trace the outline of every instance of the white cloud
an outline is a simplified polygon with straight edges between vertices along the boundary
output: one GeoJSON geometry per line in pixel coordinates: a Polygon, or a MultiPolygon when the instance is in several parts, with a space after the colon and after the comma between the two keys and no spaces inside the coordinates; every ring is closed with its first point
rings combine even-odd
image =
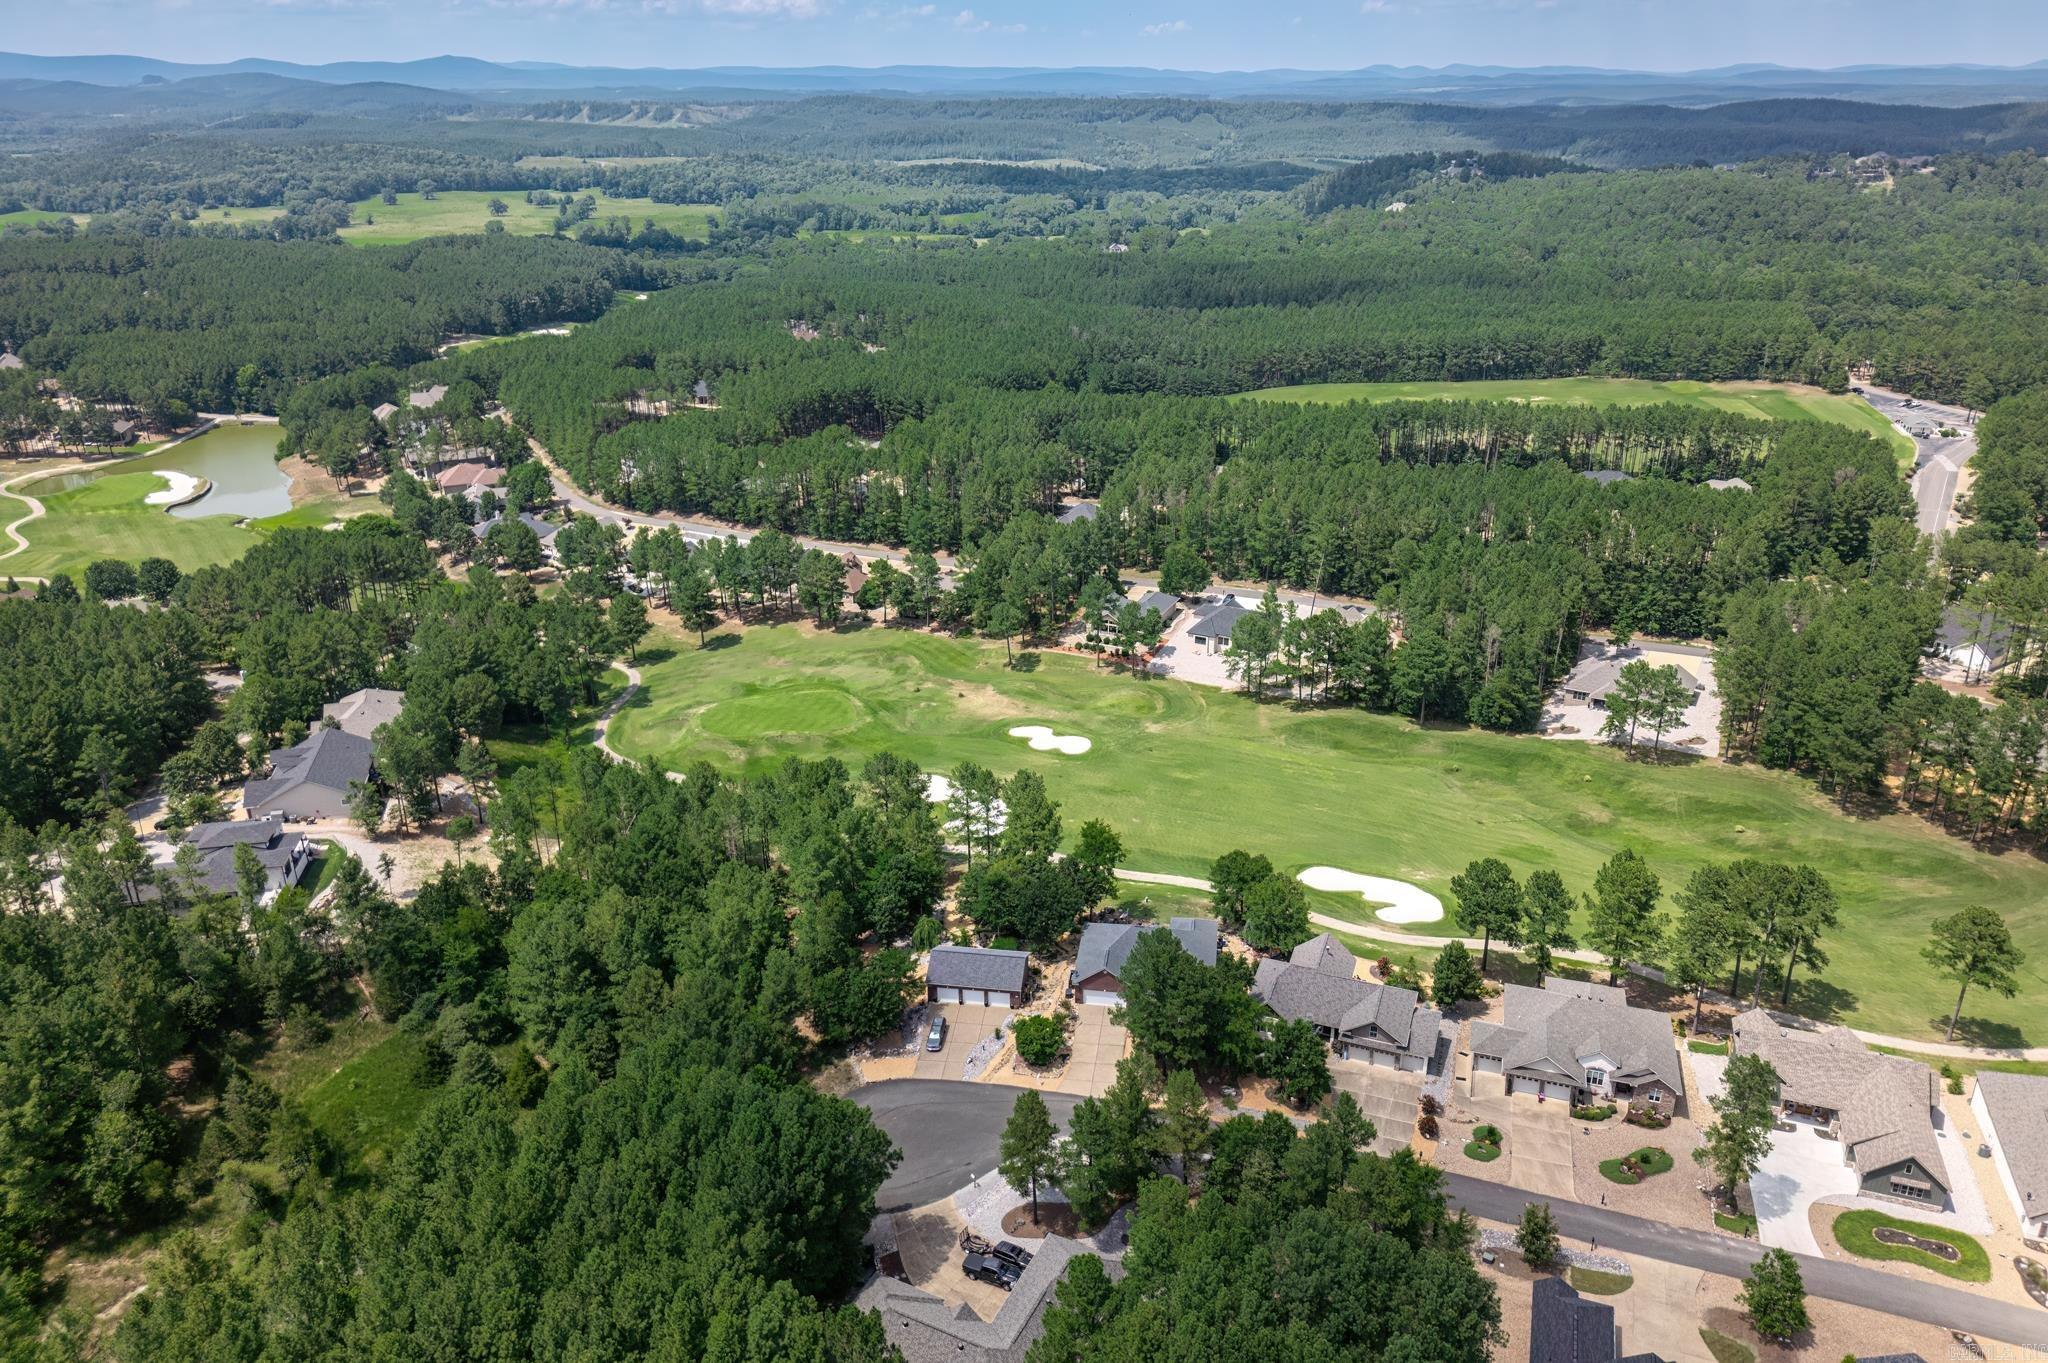
{"type": "Polygon", "coordinates": [[[972,9],[963,9],[953,16],[952,23],[955,28],[965,32],[979,33],[988,32],[1015,34],[1027,31],[1027,25],[1020,23],[1000,24],[992,20],[977,16],[972,9]]]}
{"type": "Polygon", "coordinates": [[[1191,25],[1185,20],[1177,20],[1146,25],[1141,30],[1144,35],[1154,37],[1173,35],[1190,31],[1191,25]]]}

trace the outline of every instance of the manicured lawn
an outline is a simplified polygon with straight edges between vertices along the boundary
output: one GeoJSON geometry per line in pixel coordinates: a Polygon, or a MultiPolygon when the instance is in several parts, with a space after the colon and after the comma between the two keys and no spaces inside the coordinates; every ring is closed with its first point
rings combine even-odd
{"type": "MultiPolygon", "coordinates": [[[[859,762],[892,750],[938,772],[970,760],[1006,774],[1028,766],[1044,775],[1073,832],[1087,818],[1103,818],[1122,835],[1129,868],[1205,876],[1218,853],[1240,846],[1291,872],[1316,863],[1412,880],[1450,901],[1449,879],[1477,856],[1500,856],[1520,875],[1549,866],[1582,893],[1600,864],[1624,846],[1644,855],[1672,895],[1700,864],[1756,856],[1814,865],[1840,897],[1844,927],[1825,941],[1833,962],[1821,981],[1801,975],[1794,1006],[1895,1035],[1939,1036],[1953,993],[1919,958],[1933,919],[1975,902],[1998,909],[2029,956],[2016,1000],[1972,991],[1964,1031],[2000,1044],[2046,1040],[2038,1001],[2048,993],[2048,867],[2032,857],[1987,855],[1910,817],[1848,818],[1799,776],[1711,764],[1666,765],[1627,760],[1607,747],[1435,728],[1354,710],[1297,709],[1185,683],[1108,674],[1080,658],[1040,653],[1027,669],[1007,669],[1002,646],[880,626],[828,633],[789,624],[722,634],[703,650],[692,639],[642,666],[646,686],[613,726],[613,746],[677,770],[696,760],[760,771],[789,755],[859,762]],[[1035,722],[1092,738],[1093,750],[1080,756],[1033,752],[1006,730],[1035,722]]],[[[1318,897],[1355,919],[1371,916],[1362,900],[1318,897]]],[[[1450,920],[1419,930],[1449,935],[1450,920]]]]}
{"type": "MultiPolygon", "coordinates": [[[[151,556],[167,558],[184,571],[231,562],[282,527],[326,525],[347,500],[318,500],[296,506],[289,512],[239,526],[231,515],[178,519],[163,508],[144,505],[144,498],[166,486],[155,473],[114,471],[68,491],[36,494],[46,514],[18,528],[29,549],[0,559],[0,581],[7,574],[49,576],[62,572],[78,578],[89,562],[110,557],[132,562],[151,556]]],[[[0,492],[0,523],[11,523],[28,509],[18,497],[0,492]]],[[[357,499],[354,509],[375,508],[376,503],[357,499]]],[[[14,545],[11,539],[0,545],[0,554],[14,545]]]]}
{"type": "Polygon", "coordinates": [[[1673,1168],[1673,1158],[1661,1147],[1643,1147],[1625,1158],[1633,1160],[1640,1170],[1639,1174],[1626,1169],[1623,1158],[1606,1160],[1599,1164],[1600,1174],[1610,1182],[1627,1186],[1637,1184],[1647,1178],[1668,1172],[1673,1168]]]}
{"type": "Polygon", "coordinates": [[[1573,1266],[1567,1270],[1567,1280],[1572,1287],[1582,1293],[1602,1296],[1617,1295],[1628,1290],[1634,1283],[1632,1275],[1610,1273],[1573,1266]]]}
{"type": "MultiPolygon", "coordinates": [[[[350,225],[339,233],[343,239],[362,245],[400,245],[434,235],[482,232],[492,217],[488,205],[496,197],[509,207],[502,219],[509,234],[549,235],[558,214],[555,205],[529,205],[522,190],[488,191],[443,190],[431,201],[414,194],[399,194],[397,205],[386,205],[375,197],[353,204],[350,225]]],[[[631,219],[635,231],[650,217],[660,226],[684,236],[701,238],[706,235],[711,206],[657,203],[647,198],[613,198],[592,190],[597,200],[596,220],[622,215],[631,219]]]]}
{"type": "Polygon", "coordinates": [[[1945,1065],[1954,1072],[1965,1076],[1993,1072],[2048,1076],[2048,1063],[2016,1060],[1977,1061],[1968,1059],[1926,1055],[1894,1047],[1878,1046],[1872,1048],[1881,1052],[1914,1060],[1938,1071],[1945,1065]]]}
{"type": "Polygon", "coordinates": [[[1490,1162],[1500,1157],[1502,1151],[1500,1146],[1473,1141],[1466,1144],[1462,1150],[1466,1158],[1479,1162],[1490,1162]]]}
{"type": "Polygon", "coordinates": [[[1717,1227],[1729,1233],[1753,1238],[1756,1233],[1757,1225],[1755,1216],[1747,1214],[1728,1214],[1716,1212],[1713,1217],[1717,1227]]]}
{"type": "Polygon", "coordinates": [[[1762,383],[1657,382],[1631,379],[1583,377],[1539,380],[1312,384],[1259,390],[1238,396],[1267,401],[1324,402],[1459,399],[1513,400],[1547,404],[1584,403],[1600,407],[1645,405],[1666,402],[1710,408],[1769,419],[1819,419],[1864,431],[1888,442],[1905,460],[1914,457],[1913,442],[1873,409],[1853,395],[1834,395],[1805,385],[1762,383]]]}
{"type": "Polygon", "coordinates": [[[1728,1054],[1728,1046],[1724,1043],[1720,1043],[1698,1040],[1689,1040],[1687,1044],[1691,1053],[1722,1056],[1728,1054]]]}
{"type": "Polygon", "coordinates": [[[1708,1327],[1700,1327],[1699,1337],[1712,1354],[1717,1363],[1755,1363],[1756,1353],[1749,1345],[1708,1327]]]}
{"type": "Polygon", "coordinates": [[[1877,1211],[1854,1210],[1842,1213],[1834,1222],[1833,1233],[1842,1248],[1859,1257],[1916,1264],[1959,1280],[1973,1282],[1990,1281],[1990,1260],[1981,1244],[1967,1234],[1942,1227],[1892,1217],[1877,1211]],[[1877,1240],[1872,1233],[1879,1228],[1887,1228],[1956,1247],[1961,1257],[1953,1262],[1909,1245],[1890,1244],[1877,1240]]]}

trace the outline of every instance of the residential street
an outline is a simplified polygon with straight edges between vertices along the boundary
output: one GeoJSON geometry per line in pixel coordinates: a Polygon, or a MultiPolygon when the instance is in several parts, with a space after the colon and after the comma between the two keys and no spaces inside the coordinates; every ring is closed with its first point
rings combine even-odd
{"type": "MultiPolygon", "coordinates": [[[[923,1204],[957,1190],[995,1166],[1001,1131],[1017,1092],[1005,1086],[930,1080],[895,1080],[857,1088],[850,1098],[865,1107],[904,1152],[903,1161],[877,1197],[884,1210],[923,1204]]],[[[1810,1294],[2026,1348],[2048,1349],[2048,1312],[2025,1308],[1959,1288],[1940,1286],[1860,1266],[1799,1255],[1801,1271],[1810,1294]]],[[[1689,1230],[1575,1202],[1550,1200],[1560,1232],[1569,1239],[1595,1241],[1601,1248],[1740,1279],[1761,1252],[1762,1245],[1717,1232],[1689,1230]]],[[[1447,1173],[1444,1184],[1453,1204],[1483,1219],[1513,1224],[1526,1203],[1542,1195],[1499,1183],[1447,1173]]],[[[1074,1102],[1048,1093],[1045,1098],[1056,1122],[1065,1125],[1074,1102]]]]}
{"type": "Polygon", "coordinates": [[[1909,394],[1864,384],[1862,398],[1912,437],[1917,453],[1910,485],[1918,507],[1917,526],[1922,534],[1938,537],[1954,526],[1953,510],[1961,470],[1976,451],[1975,417],[1963,408],[1921,399],[1908,408],[1909,394]],[[1954,438],[1937,435],[1923,438],[1910,433],[1921,425],[1938,431],[1945,426],[1960,432],[1954,438]]]}

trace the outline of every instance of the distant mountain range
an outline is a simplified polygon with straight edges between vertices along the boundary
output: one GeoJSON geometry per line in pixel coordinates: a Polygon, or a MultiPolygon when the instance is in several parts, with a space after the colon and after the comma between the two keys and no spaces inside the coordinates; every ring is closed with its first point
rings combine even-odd
{"type": "Polygon", "coordinates": [[[1696,107],[1742,100],[1810,97],[1951,106],[2048,99],[2048,61],[2010,67],[1970,65],[1878,66],[1808,69],[1752,64],[1688,72],[1639,72],[1576,67],[1517,68],[1455,65],[1439,68],[1374,66],[1348,71],[1267,70],[1243,72],[1201,72],[1129,67],[716,67],[685,69],[568,66],[541,62],[500,63],[453,55],[403,62],[368,61],[306,64],[255,58],[216,64],[187,64],[129,55],[45,56],[0,52],[0,81],[69,82],[108,88],[221,76],[268,76],[333,85],[397,85],[478,97],[597,96],[609,98],[790,97],[815,94],[884,93],[919,96],[1137,96],[1273,100],[1392,100],[1494,105],[1648,103],[1696,107]]]}

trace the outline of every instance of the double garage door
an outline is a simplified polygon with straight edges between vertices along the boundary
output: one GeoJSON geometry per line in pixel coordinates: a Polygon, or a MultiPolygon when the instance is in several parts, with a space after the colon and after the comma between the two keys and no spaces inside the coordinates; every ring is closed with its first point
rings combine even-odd
{"type": "Polygon", "coordinates": [[[1082,991],[1081,1002],[1088,1005],[1111,1007],[1121,1006],[1122,1001],[1120,993],[1113,991],[1088,989],[1082,991]]]}
{"type": "Polygon", "coordinates": [[[936,1002],[943,1003],[977,1005],[990,1005],[1006,1008],[1010,1007],[1010,996],[1007,992],[949,987],[936,987],[936,1002]]]}
{"type": "Polygon", "coordinates": [[[1521,1076],[1510,1076],[1508,1092],[1538,1095],[1557,1101],[1569,1102],[1572,1097],[1572,1085],[1564,1082],[1542,1081],[1521,1076]]]}

